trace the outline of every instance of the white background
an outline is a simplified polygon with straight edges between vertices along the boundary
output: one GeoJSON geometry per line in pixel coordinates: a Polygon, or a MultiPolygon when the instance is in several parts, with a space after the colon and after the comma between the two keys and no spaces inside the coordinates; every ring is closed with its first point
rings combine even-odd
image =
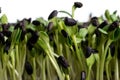
{"type": "MultiPolygon", "coordinates": [[[[28,18],[31,17],[33,19],[40,17],[42,17],[47,20],[49,14],[54,10],[65,10],[71,13],[71,9],[73,4],[74,4],[75,1],[78,1],[83,3],[83,7],[79,9],[78,8],[75,12],[75,19],[79,20],[80,21],[87,21],[89,15],[91,12],[93,16],[99,16],[103,15],[105,10],[108,9],[109,9],[111,13],[116,10],[118,10],[118,14],[120,14],[120,0],[0,0],[0,6],[2,9],[2,14],[1,13],[0,16],[1,16],[3,14],[6,14],[8,18],[9,22],[14,22],[18,19],[28,18]]],[[[58,16],[63,16],[65,15],[60,14],[58,16]]]]}

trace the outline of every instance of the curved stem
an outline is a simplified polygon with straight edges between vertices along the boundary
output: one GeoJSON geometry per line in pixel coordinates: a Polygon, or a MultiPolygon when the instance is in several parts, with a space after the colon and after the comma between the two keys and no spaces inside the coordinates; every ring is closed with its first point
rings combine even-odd
{"type": "Polygon", "coordinates": [[[86,80],[91,80],[90,74],[91,70],[91,66],[89,66],[88,73],[86,80]]]}
{"type": "Polygon", "coordinates": [[[76,41],[76,36],[74,34],[72,37],[74,45],[75,45],[76,52],[76,56],[79,61],[81,68],[82,72],[83,70],[83,66],[80,53],[79,52],[78,47],[76,41]]]}
{"type": "Polygon", "coordinates": [[[32,76],[33,80],[36,80],[36,67],[35,58],[34,56],[32,60],[33,66],[33,72],[32,76]]]}
{"type": "Polygon", "coordinates": [[[53,55],[51,54],[53,53],[51,49],[49,44],[47,45],[49,50],[48,49],[48,53],[46,50],[46,52],[52,63],[56,70],[56,72],[57,72],[60,79],[60,80],[64,80],[64,77],[56,61],[53,55]]]}
{"type": "Polygon", "coordinates": [[[72,18],[74,18],[75,7],[73,5],[72,8],[72,18]]]}
{"type": "Polygon", "coordinates": [[[63,11],[59,11],[59,12],[64,13],[70,16],[71,18],[72,16],[69,12],[65,11],[61,10],[63,11]]]}
{"type": "Polygon", "coordinates": [[[112,40],[109,39],[106,44],[104,51],[104,54],[103,52],[101,58],[100,71],[100,80],[103,80],[103,77],[104,67],[106,55],[110,44],[111,44],[112,40]]]}
{"type": "Polygon", "coordinates": [[[100,69],[99,71],[100,64],[99,66],[99,62],[98,60],[96,64],[97,65],[97,69],[96,73],[97,71],[96,76],[96,80],[99,80],[99,75],[100,69]]]}
{"type": "Polygon", "coordinates": [[[109,61],[106,62],[106,68],[105,66],[106,70],[107,80],[110,80],[109,69],[109,61]]]}
{"type": "Polygon", "coordinates": [[[45,59],[43,59],[42,64],[42,80],[46,80],[45,68],[45,59]]]}
{"type": "Polygon", "coordinates": [[[119,71],[118,64],[118,60],[116,56],[115,61],[115,80],[119,80],[119,71]]]}
{"type": "Polygon", "coordinates": [[[65,78],[65,80],[70,80],[69,74],[68,76],[66,73],[65,78]]]}

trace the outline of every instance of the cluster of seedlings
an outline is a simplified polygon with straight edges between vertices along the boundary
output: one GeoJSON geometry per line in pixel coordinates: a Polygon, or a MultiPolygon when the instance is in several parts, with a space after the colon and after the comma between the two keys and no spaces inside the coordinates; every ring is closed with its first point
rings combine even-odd
{"type": "Polygon", "coordinates": [[[118,15],[117,16],[116,11],[111,14],[108,10],[105,11],[105,15],[103,16],[98,17],[94,16],[94,17],[90,16],[89,20],[86,22],[79,22],[78,20],[74,19],[74,13],[77,8],[81,8],[83,5],[79,2],[75,2],[73,6],[72,7],[72,13],[70,14],[69,12],[63,11],[58,11],[56,10],[52,11],[48,17],[48,20],[44,20],[43,18],[38,18],[35,20],[31,20],[31,18],[28,19],[24,18],[23,20],[19,20],[15,23],[9,23],[7,19],[6,15],[2,15],[0,19],[0,80],[120,80],[120,45],[120,28],[119,23],[120,25],[120,19],[118,15]],[[60,13],[64,13],[69,15],[67,17],[61,16],[63,17],[58,17],[56,16],[60,13]]]}

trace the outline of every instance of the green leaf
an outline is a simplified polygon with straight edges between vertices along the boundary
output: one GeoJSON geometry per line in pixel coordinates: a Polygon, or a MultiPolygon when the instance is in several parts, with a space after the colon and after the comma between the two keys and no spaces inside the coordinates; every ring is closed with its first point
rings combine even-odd
{"type": "Polygon", "coordinates": [[[89,26],[88,27],[88,34],[93,34],[96,28],[97,27],[95,27],[91,25],[89,26]]]}
{"type": "Polygon", "coordinates": [[[78,30],[77,26],[73,26],[71,27],[67,27],[67,32],[70,36],[75,35],[77,35],[75,34],[79,31],[78,30]]]}
{"type": "Polygon", "coordinates": [[[11,26],[7,29],[12,32],[14,31],[14,26],[11,26]]]}
{"type": "Polygon", "coordinates": [[[111,22],[111,19],[109,10],[106,10],[105,12],[105,16],[108,21],[111,22]]]}
{"type": "Polygon", "coordinates": [[[2,25],[3,24],[7,24],[8,22],[8,21],[7,17],[4,13],[1,18],[2,25]]]}
{"type": "Polygon", "coordinates": [[[111,20],[114,21],[118,20],[118,17],[114,14],[111,15],[111,20]]]}
{"type": "Polygon", "coordinates": [[[76,37],[76,43],[81,43],[81,41],[85,41],[85,38],[82,38],[76,37]]]}
{"type": "Polygon", "coordinates": [[[46,51],[48,51],[49,39],[49,37],[46,32],[40,31],[40,37],[38,41],[38,44],[46,51]]]}
{"type": "Polygon", "coordinates": [[[40,31],[40,39],[41,39],[48,43],[49,41],[49,37],[46,32],[40,31]]]}
{"type": "MultiPolygon", "coordinates": [[[[108,30],[110,25],[107,25],[101,29],[104,30],[102,32],[106,31],[105,32],[105,34],[108,30]]],[[[100,28],[99,30],[101,31],[100,28]]]]}
{"type": "Polygon", "coordinates": [[[41,17],[36,19],[36,20],[40,21],[40,24],[41,22],[44,26],[48,24],[48,22],[41,17]]]}
{"type": "Polygon", "coordinates": [[[106,31],[100,28],[98,28],[99,31],[104,34],[108,34],[106,31]]]}
{"type": "Polygon", "coordinates": [[[95,58],[93,54],[90,54],[92,55],[88,58],[87,59],[87,66],[89,66],[89,67],[93,65],[95,61],[95,58]]]}
{"type": "Polygon", "coordinates": [[[82,28],[82,30],[81,28],[76,36],[76,37],[82,38],[80,39],[84,39],[86,36],[88,32],[89,31],[85,28],[82,28]]]}
{"type": "Polygon", "coordinates": [[[120,39],[120,28],[117,28],[113,33],[111,36],[111,39],[115,41],[119,39],[120,39]]]}

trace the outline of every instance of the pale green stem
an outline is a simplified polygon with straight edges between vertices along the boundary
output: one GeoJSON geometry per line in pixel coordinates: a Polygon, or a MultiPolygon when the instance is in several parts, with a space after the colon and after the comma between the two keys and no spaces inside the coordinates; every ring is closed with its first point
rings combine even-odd
{"type": "Polygon", "coordinates": [[[91,66],[89,66],[88,72],[86,80],[91,80],[91,73],[90,75],[91,71],[91,66]]]}
{"type": "Polygon", "coordinates": [[[42,64],[42,80],[46,80],[46,76],[45,71],[46,73],[45,68],[45,59],[43,59],[42,64]]]}
{"type": "Polygon", "coordinates": [[[119,77],[119,69],[118,66],[119,68],[118,63],[118,59],[116,55],[115,57],[115,80],[120,80],[119,77]]]}
{"type": "Polygon", "coordinates": [[[106,55],[110,44],[111,44],[112,40],[109,39],[106,44],[104,51],[104,54],[103,52],[101,58],[100,71],[100,80],[103,80],[103,77],[104,67],[106,55]]]}
{"type": "Polygon", "coordinates": [[[79,52],[78,47],[76,41],[76,36],[74,34],[72,37],[74,45],[75,45],[76,52],[76,56],[79,61],[79,63],[81,67],[81,71],[83,71],[83,66],[80,53],[79,52]]]}
{"type": "Polygon", "coordinates": [[[98,60],[96,64],[97,65],[97,69],[96,73],[97,71],[96,76],[96,80],[99,80],[99,74],[100,70],[99,72],[100,62],[98,60]]]}
{"type": "Polygon", "coordinates": [[[32,76],[33,80],[36,80],[36,68],[35,57],[32,58],[33,68],[33,72],[32,76]]]}

